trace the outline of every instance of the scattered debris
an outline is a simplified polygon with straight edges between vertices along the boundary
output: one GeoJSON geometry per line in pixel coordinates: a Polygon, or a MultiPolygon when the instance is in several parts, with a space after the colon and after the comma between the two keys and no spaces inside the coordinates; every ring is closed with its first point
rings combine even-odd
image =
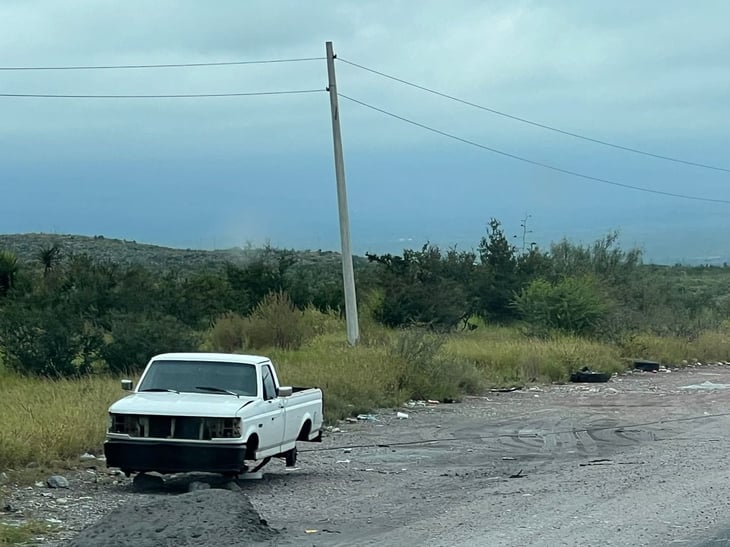
{"type": "Polygon", "coordinates": [[[431,399],[427,400],[427,403],[432,405],[436,405],[440,404],[440,402],[436,400],[429,400],[431,399]]]}
{"type": "Polygon", "coordinates": [[[342,460],[338,460],[337,459],[336,464],[347,464],[351,463],[351,460],[349,459],[346,459],[342,460]]]}
{"type": "Polygon", "coordinates": [[[357,420],[364,421],[379,421],[376,415],[370,414],[360,414],[357,416],[357,420]]]}
{"type": "Polygon", "coordinates": [[[507,393],[517,391],[521,389],[522,388],[516,387],[511,387],[509,388],[493,388],[489,391],[491,392],[498,393],[507,393]]]}
{"type": "Polygon", "coordinates": [[[517,458],[509,456],[505,456],[505,457],[500,458],[505,461],[513,461],[517,459],[517,458]]]}
{"type": "Polygon", "coordinates": [[[397,411],[396,416],[398,419],[408,419],[409,417],[410,416],[406,413],[402,412],[398,412],[397,411]]]}
{"type": "Polygon", "coordinates": [[[508,478],[513,479],[521,478],[525,478],[527,476],[523,474],[523,470],[522,469],[516,473],[509,476],[508,478]]]}
{"type": "Polygon", "coordinates": [[[95,455],[88,453],[83,453],[79,458],[79,460],[83,462],[88,461],[93,461],[97,459],[95,455]]]}
{"type": "Polygon", "coordinates": [[[655,372],[659,370],[661,365],[659,362],[647,360],[634,360],[633,363],[635,369],[644,371],[645,372],[655,372]]]}
{"type": "Polygon", "coordinates": [[[305,529],[305,533],[308,534],[314,534],[318,532],[318,530],[316,529],[305,529]]]}
{"type": "Polygon", "coordinates": [[[680,387],[680,389],[695,389],[704,390],[725,389],[730,388],[730,384],[721,384],[715,383],[708,381],[706,381],[701,384],[696,384],[685,386],[680,387]]]}
{"type": "Polygon", "coordinates": [[[350,453],[352,452],[352,448],[343,448],[343,452],[346,453],[350,453]]]}
{"type": "Polygon", "coordinates": [[[591,460],[585,463],[581,463],[580,466],[584,466],[605,465],[611,465],[615,463],[613,460],[605,458],[600,458],[602,459],[597,459],[591,460]]]}
{"type": "Polygon", "coordinates": [[[58,475],[52,475],[47,479],[46,483],[49,488],[69,488],[70,486],[69,481],[65,477],[58,475]]]}
{"type": "Polygon", "coordinates": [[[578,371],[572,373],[570,377],[570,381],[576,383],[601,383],[608,382],[611,377],[611,373],[604,373],[591,370],[589,367],[585,366],[578,371]]]}
{"type": "Polygon", "coordinates": [[[353,417],[349,417],[345,418],[345,421],[351,423],[357,423],[358,421],[358,419],[353,417]]]}

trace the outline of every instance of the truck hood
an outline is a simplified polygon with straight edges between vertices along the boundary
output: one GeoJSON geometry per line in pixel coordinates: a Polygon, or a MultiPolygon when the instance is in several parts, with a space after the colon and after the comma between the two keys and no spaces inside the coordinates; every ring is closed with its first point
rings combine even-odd
{"type": "Polygon", "coordinates": [[[167,392],[151,392],[149,393],[134,393],[114,403],[109,409],[110,413],[149,415],[184,416],[217,417],[236,417],[239,410],[257,399],[253,397],[236,397],[226,394],[179,393],[167,392]]]}

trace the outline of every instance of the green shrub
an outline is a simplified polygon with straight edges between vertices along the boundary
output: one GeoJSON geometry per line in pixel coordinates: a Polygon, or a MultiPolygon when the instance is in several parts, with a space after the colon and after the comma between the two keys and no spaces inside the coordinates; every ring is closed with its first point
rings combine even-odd
{"type": "Polygon", "coordinates": [[[197,349],[198,341],[197,334],[176,318],[168,315],[159,315],[141,316],[137,314],[120,314],[113,317],[109,337],[109,342],[102,347],[100,352],[110,371],[117,373],[138,371],[145,366],[151,356],[159,353],[193,351],[197,349]]]}
{"type": "Polygon", "coordinates": [[[286,293],[279,292],[267,294],[257,306],[249,317],[246,326],[246,337],[247,347],[258,349],[270,348],[295,349],[301,347],[303,343],[311,334],[310,330],[302,312],[296,309],[286,293]]]}
{"type": "Polygon", "coordinates": [[[465,392],[476,393],[481,387],[481,379],[474,365],[468,361],[450,358],[443,353],[444,337],[416,330],[407,330],[398,334],[391,346],[389,354],[394,364],[400,369],[399,387],[408,398],[417,399],[454,400],[459,398],[465,392]]]}
{"type": "Polygon", "coordinates": [[[529,335],[546,336],[555,331],[578,335],[591,335],[596,333],[606,317],[608,308],[597,282],[589,277],[568,277],[554,283],[539,279],[534,281],[516,297],[514,304],[520,315],[527,325],[529,335]]]}
{"type": "Polygon", "coordinates": [[[236,313],[231,312],[217,318],[212,326],[206,334],[204,345],[204,349],[220,352],[233,353],[244,350],[246,345],[246,337],[248,329],[248,319],[236,313]]]}

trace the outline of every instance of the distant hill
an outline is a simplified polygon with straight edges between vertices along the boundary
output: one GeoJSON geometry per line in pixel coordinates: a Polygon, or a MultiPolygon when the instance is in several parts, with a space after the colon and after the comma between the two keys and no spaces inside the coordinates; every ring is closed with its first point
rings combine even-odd
{"type": "MultiPolygon", "coordinates": [[[[162,270],[185,271],[219,267],[227,263],[243,265],[260,255],[263,249],[249,248],[235,248],[219,250],[179,249],[97,236],[92,237],[77,235],[35,233],[25,234],[0,234],[0,249],[12,251],[24,262],[33,262],[38,260],[37,256],[40,250],[57,243],[61,248],[63,255],[78,254],[86,254],[98,260],[104,260],[122,264],[139,264],[152,269],[162,270]]],[[[340,254],[330,251],[295,251],[297,258],[304,263],[340,262],[340,254]]],[[[355,259],[360,262],[366,259],[355,259]]]]}

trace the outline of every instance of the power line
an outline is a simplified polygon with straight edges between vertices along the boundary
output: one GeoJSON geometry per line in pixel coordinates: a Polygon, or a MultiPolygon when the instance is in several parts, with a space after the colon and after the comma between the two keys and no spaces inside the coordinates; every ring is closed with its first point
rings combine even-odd
{"type": "Polygon", "coordinates": [[[303,58],[275,59],[219,62],[181,63],[157,64],[103,65],[67,66],[10,66],[0,67],[0,71],[43,71],[66,70],[105,70],[128,69],[149,69],[166,68],[199,67],[228,66],[266,64],[287,63],[324,60],[324,57],[305,57],[303,58]]]}
{"type": "Polygon", "coordinates": [[[597,144],[654,158],[712,170],[726,172],[730,172],[730,169],[709,164],[691,161],[675,157],[658,154],[610,142],[569,131],[514,115],[475,103],[396,77],[342,58],[338,58],[339,61],[377,75],[415,88],[445,98],[510,119],[537,127],[597,144]]]}
{"type": "Polygon", "coordinates": [[[326,89],[307,89],[305,90],[291,90],[275,91],[228,93],[209,93],[187,94],[138,94],[106,95],[82,94],[78,95],[70,94],[40,94],[18,93],[0,93],[0,97],[13,98],[54,98],[77,99],[153,99],[176,98],[210,98],[235,97],[302,94],[324,92],[326,89]]]}
{"type": "Polygon", "coordinates": [[[340,97],[388,116],[423,129],[481,149],[526,163],[554,171],[592,181],[633,190],[685,199],[707,202],[730,204],[730,200],[710,198],[651,189],[619,182],[578,172],[565,169],[521,156],[499,150],[476,142],[432,127],[401,116],[340,93],[340,97]]]}

